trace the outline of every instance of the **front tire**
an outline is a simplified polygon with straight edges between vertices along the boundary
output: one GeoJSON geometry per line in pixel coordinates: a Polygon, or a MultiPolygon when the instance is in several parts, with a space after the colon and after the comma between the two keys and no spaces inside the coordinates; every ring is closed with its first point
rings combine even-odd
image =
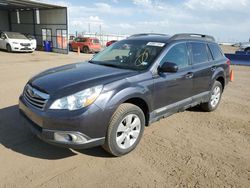
{"type": "Polygon", "coordinates": [[[120,105],[111,118],[111,120],[107,131],[105,143],[103,147],[106,151],[115,156],[121,156],[126,154],[130,152],[135,149],[135,148],[138,144],[143,134],[144,129],[145,125],[145,117],[143,112],[139,107],[129,103],[124,103],[120,105]]]}
{"type": "Polygon", "coordinates": [[[215,81],[215,82],[210,93],[209,101],[205,103],[203,103],[202,102],[201,107],[204,111],[209,112],[216,110],[219,105],[221,99],[222,93],[223,90],[222,85],[219,81],[215,81]]]}
{"type": "Polygon", "coordinates": [[[7,43],[6,48],[7,52],[10,52],[8,53],[12,52],[12,49],[9,43],[8,45],[7,43]]]}

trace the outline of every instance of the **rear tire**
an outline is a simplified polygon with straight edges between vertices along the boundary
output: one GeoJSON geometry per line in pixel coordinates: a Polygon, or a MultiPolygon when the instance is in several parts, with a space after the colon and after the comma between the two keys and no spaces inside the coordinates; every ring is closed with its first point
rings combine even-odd
{"type": "Polygon", "coordinates": [[[12,49],[9,43],[8,45],[7,43],[6,48],[7,52],[11,53],[12,51],[12,49]]]}
{"type": "Polygon", "coordinates": [[[107,131],[105,143],[103,147],[106,151],[115,156],[121,156],[126,154],[130,152],[135,149],[135,148],[138,144],[143,134],[144,129],[145,125],[145,117],[143,112],[139,107],[129,103],[122,103],[117,109],[114,113],[112,117],[107,131]]]}
{"type": "Polygon", "coordinates": [[[222,93],[222,85],[219,81],[215,81],[215,82],[210,93],[209,100],[208,102],[204,103],[201,104],[201,107],[204,111],[209,112],[216,110],[219,105],[221,99],[222,93]]]}
{"type": "Polygon", "coordinates": [[[84,48],[83,46],[83,53],[87,53],[88,54],[89,52],[89,48],[85,46],[84,48]]]}

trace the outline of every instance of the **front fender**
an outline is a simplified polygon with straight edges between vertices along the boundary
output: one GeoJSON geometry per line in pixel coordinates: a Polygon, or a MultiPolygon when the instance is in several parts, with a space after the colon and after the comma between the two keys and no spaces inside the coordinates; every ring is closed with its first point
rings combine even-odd
{"type": "Polygon", "coordinates": [[[109,91],[101,95],[96,102],[96,106],[97,104],[101,109],[106,110],[111,110],[112,112],[116,110],[117,109],[119,105],[132,98],[139,98],[143,100],[147,103],[149,110],[151,110],[150,99],[151,94],[149,90],[147,88],[141,87],[135,87],[131,86],[123,89],[117,92],[118,91],[109,91]]]}

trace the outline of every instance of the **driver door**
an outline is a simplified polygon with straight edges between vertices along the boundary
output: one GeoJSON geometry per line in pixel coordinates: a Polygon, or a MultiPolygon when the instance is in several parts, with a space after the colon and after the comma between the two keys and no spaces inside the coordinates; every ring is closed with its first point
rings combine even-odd
{"type": "Polygon", "coordinates": [[[175,63],[178,67],[178,71],[175,73],[165,73],[161,72],[154,80],[154,107],[156,116],[163,115],[174,111],[178,111],[181,108],[188,105],[192,102],[191,98],[193,86],[193,77],[192,68],[189,62],[189,58],[187,45],[184,41],[173,45],[169,49],[166,54],[162,59],[160,64],[167,62],[175,63]]]}

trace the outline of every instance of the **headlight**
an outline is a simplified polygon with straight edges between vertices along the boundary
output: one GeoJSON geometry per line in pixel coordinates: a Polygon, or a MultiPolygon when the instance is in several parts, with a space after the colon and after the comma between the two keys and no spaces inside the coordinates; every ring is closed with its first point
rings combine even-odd
{"type": "Polygon", "coordinates": [[[75,110],[80,109],[84,107],[88,106],[94,102],[100,94],[102,90],[103,86],[101,84],[100,86],[92,87],[76,93],[72,95],[58,99],[51,104],[50,109],[62,109],[75,110]]]}
{"type": "Polygon", "coordinates": [[[11,42],[14,44],[20,44],[17,42],[11,42]]]}

